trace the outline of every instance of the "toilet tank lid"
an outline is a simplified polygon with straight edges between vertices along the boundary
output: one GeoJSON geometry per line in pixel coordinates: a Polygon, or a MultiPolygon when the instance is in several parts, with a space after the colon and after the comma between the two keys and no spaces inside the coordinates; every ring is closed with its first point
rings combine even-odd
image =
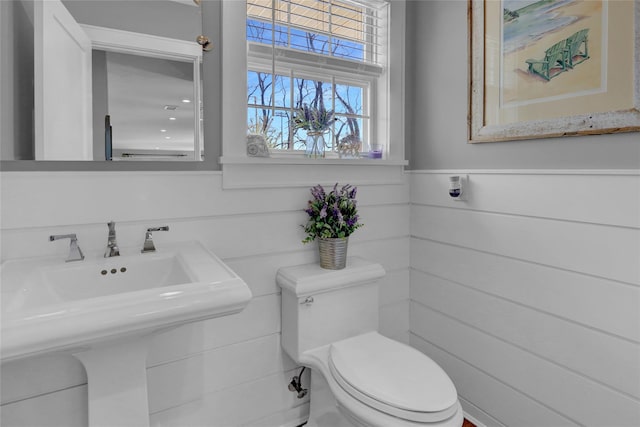
{"type": "Polygon", "coordinates": [[[322,268],[316,263],[279,268],[276,277],[277,284],[284,290],[292,292],[298,297],[306,296],[375,281],[385,276],[385,270],[381,265],[358,257],[348,257],[346,267],[341,270],[330,270],[322,268]]]}

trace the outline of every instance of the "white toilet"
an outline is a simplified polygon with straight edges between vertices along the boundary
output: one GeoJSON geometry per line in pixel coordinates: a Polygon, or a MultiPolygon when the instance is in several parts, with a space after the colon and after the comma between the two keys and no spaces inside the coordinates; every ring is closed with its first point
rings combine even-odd
{"type": "Polygon", "coordinates": [[[340,427],[353,426],[382,427],[403,427],[416,426],[459,427],[463,424],[463,414],[454,385],[445,372],[427,356],[415,349],[382,336],[378,332],[378,280],[386,274],[379,264],[352,257],[344,270],[326,270],[315,264],[281,268],[277,274],[277,283],[282,289],[282,347],[296,363],[311,368],[311,384],[307,385],[310,393],[310,410],[309,427],[340,427]]]}

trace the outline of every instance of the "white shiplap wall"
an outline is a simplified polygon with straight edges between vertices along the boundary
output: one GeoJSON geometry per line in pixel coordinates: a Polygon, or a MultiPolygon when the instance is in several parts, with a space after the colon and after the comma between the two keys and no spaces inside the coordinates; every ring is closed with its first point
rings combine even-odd
{"type": "Polygon", "coordinates": [[[640,173],[636,171],[523,171],[415,171],[411,173],[411,344],[432,357],[447,371],[456,385],[466,411],[488,426],[640,426],[640,173]],[[448,200],[448,175],[468,175],[465,202],[448,200]]]}
{"type": "MultiPolygon", "coordinates": [[[[153,234],[157,248],[170,241],[199,239],[233,268],[250,286],[254,297],[248,307],[237,315],[186,325],[161,334],[154,341],[147,360],[151,425],[266,426],[295,425],[303,420],[308,409],[308,399],[298,400],[286,388],[297,367],[280,349],[280,298],[274,275],[280,266],[314,262],[317,256],[315,245],[302,245],[303,232],[299,225],[305,222],[304,208],[309,195],[308,186],[295,186],[295,173],[287,177],[294,185],[269,188],[256,181],[257,188],[223,189],[222,172],[3,172],[1,176],[2,260],[31,256],[56,255],[62,260],[67,256],[68,242],[48,242],[49,234],[76,233],[84,253],[103,252],[107,232],[106,221],[116,220],[119,246],[135,248],[142,244],[145,227],[169,224],[170,232],[153,234]]],[[[380,185],[370,183],[371,169],[359,179],[350,172],[349,180],[358,185],[359,210],[365,226],[350,238],[349,255],[358,255],[381,263],[388,272],[381,284],[381,329],[384,334],[405,342],[409,342],[409,186],[405,177],[397,184],[380,185]]],[[[1,368],[1,388],[0,426],[84,426],[87,421],[86,377],[82,365],[70,356],[54,354],[29,360],[4,363],[1,368]]],[[[325,176],[314,176],[324,184],[344,181],[333,170],[325,176]]],[[[297,176],[305,177],[305,168],[301,166],[297,176]]]]}

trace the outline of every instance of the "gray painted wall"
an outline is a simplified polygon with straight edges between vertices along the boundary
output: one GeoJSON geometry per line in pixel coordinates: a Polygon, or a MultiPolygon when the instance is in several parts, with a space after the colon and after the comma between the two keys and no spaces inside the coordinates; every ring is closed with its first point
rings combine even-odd
{"type": "Polygon", "coordinates": [[[2,28],[2,37],[0,37],[0,101],[1,105],[0,109],[2,118],[0,138],[0,159],[29,159],[34,157],[34,144],[21,144],[20,141],[33,141],[33,106],[34,98],[33,87],[34,69],[33,46],[33,3],[29,1],[12,2],[0,1],[0,28],[2,28]]]}
{"type": "Polygon", "coordinates": [[[111,0],[91,1],[63,0],[64,4],[77,21],[83,24],[93,25],[184,40],[195,41],[196,37],[201,34],[201,26],[202,20],[200,8],[169,1],[156,0],[152,2],[142,0],[111,0]]]}
{"type": "Polygon", "coordinates": [[[468,78],[467,21],[467,2],[462,0],[407,0],[407,35],[406,152],[412,169],[591,169],[631,169],[640,168],[640,133],[635,133],[557,138],[510,142],[467,144],[467,84],[468,78]]]}

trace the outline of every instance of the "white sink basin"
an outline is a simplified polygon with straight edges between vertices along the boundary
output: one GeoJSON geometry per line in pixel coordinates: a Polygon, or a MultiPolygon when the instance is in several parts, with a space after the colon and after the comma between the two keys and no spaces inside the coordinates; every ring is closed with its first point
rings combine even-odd
{"type": "Polygon", "coordinates": [[[74,351],[108,340],[147,334],[159,329],[203,319],[236,313],[248,304],[252,294],[245,283],[219,259],[196,241],[160,248],[154,253],[140,254],[139,248],[121,249],[121,256],[106,259],[98,255],[76,262],[67,263],[61,258],[32,259],[6,262],[0,268],[2,295],[1,357],[4,361],[54,351],[74,351]]]}

